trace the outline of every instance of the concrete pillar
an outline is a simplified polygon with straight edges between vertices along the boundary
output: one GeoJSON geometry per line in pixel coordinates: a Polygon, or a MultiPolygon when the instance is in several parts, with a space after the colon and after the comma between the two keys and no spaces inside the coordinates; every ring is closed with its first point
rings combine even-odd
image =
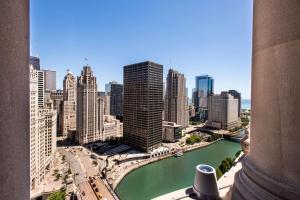
{"type": "Polygon", "coordinates": [[[243,160],[243,168],[235,177],[235,183],[232,192],[232,199],[300,199],[300,86],[300,0],[254,0],[253,33],[252,74],[252,112],[250,154],[243,160]]]}
{"type": "Polygon", "coordinates": [[[29,0],[1,0],[0,3],[0,90],[0,144],[0,200],[22,200],[30,198],[30,166],[29,123],[29,0]]]}

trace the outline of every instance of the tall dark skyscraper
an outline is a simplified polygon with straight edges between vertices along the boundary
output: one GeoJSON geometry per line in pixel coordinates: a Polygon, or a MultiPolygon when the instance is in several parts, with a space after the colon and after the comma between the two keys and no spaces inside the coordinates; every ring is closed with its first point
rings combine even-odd
{"type": "Polygon", "coordinates": [[[163,100],[163,66],[149,61],[140,63],[124,66],[124,117],[123,115],[124,129],[123,134],[125,141],[129,144],[142,149],[148,152],[155,148],[160,146],[162,141],[162,122],[163,100]]]}
{"type": "Polygon", "coordinates": [[[30,56],[30,62],[29,60],[30,64],[31,65],[32,65],[34,69],[39,70],[40,70],[40,59],[38,57],[30,56]]]}
{"type": "Polygon", "coordinates": [[[123,85],[118,83],[114,81],[111,82],[105,85],[105,90],[106,95],[110,96],[110,114],[116,116],[123,116],[123,85]]]}
{"type": "Polygon", "coordinates": [[[201,75],[203,76],[196,76],[195,83],[195,88],[193,91],[193,100],[194,106],[196,110],[198,117],[201,120],[199,121],[203,121],[207,120],[208,114],[208,99],[209,95],[213,94],[214,88],[214,80],[211,76],[205,75],[201,75]]]}

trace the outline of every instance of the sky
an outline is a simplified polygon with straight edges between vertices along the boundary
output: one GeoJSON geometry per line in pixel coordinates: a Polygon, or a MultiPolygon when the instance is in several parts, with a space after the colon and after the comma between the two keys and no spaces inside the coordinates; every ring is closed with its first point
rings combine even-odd
{"type": "Polygon", "coordinates": [[[70,69],[76,76],[80,75],[83,66],[87,64],[91,66],[98,83],[98,90],[104,91],[105,84],[111,81],[123,82],[123,66],[143,61],[148,60],[164,65],[164,82],[170,67],[184,74],[186,78],[186,84],[191,98],[191,92],[195,85],[195,76],[206,74],[213,76],[215,87],[215,93],[231,89],[235,89],[242,93],[242,98],[250,99],[252,36],[252,0],[134,0],[90,0],[86,1],[80,0],[30,0],[30,52],[32,56],[36,56],[40,58],[42,68],[57,71],[57,89],[62,88],[62,82],[67,70],[70,69]]]}

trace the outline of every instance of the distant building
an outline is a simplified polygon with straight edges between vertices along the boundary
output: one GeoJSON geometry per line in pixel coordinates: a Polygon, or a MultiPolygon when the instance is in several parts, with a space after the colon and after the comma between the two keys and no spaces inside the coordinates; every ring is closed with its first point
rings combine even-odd
{"type": "Polygon", "coordinates": [[[109,115],[104,115],[103,130],[103,134],[102,139],[104,142],[107,138],[114,137],[119,137],[123,136],[123,123],[120,122],[115,116],[109,115]]]}
{"type": "Polygon", "coordinates": [[[228,93],[232,95],[235,99],[238,99],[238,116],[240,119],[241,115],[241,102],[242,98],[241,97],[241,93],[237,92],[239,91],[233,90],[229,90],[228,93]]]}
{"type": "Polygon", "coordinates": [[[111,113],[110,114],[111,108],[110,110],[111,102],[110,104],[111,100],[111,97],[109,95],[105,95],[103,99],[104,99],[104,115],[110,115],[111,113]]]}
{"type": "Polygon", "coordinates": [[[97,88],[96,77],[94,77],[90,66],[84,66],[80,76],[77,79],[77,112],[76,117],[77,121],[76,126],[77,131],[76,139],[80,145],[100,140],[101,139],[99,131],[98,126],[97,92],[97,88]]]}
{"type": "Polygon", "coordinates": [[[164,104],[165,108],[165,115],[164,119],[165,121],[174,122],[182,126],[183,127],[187,127],[189,124],[189,118],[188,101],[186,85],[186,80],[183,74],[180,73],[172,69],[170,69],[167,76],[167,84],[164,104]]]}
{"type": "Polygon", "coordinates": [[[104,97],[105,96],[105,92],[99,91],[97,93],[98,97],[104,97]]]}
{"type": "Polygon", "coordinates": [[[100,98],[98,95],[97,101],[98,117],[97,121],[98,125],[98,129],[100,136],[101,140],[103,140],[103,135],[104,127],[103,129],[104,125],[103,126],[104,122],[104,112],[105,94],[104,96],[100,96],[100,98]]]}
{"type": "Polygon", "coordinates": [[[207,120],[208,116],[208,98],[212,93],[213,95],[214,87],[214,80],[211,76],[205,75],[201,75],[203,76],[196,76],[195,81],[195,88],[193,91],[193,101],[197,116],[199,120],[203,122],[207,120]]]}
{"type": "MultiPolygon", "coordinates": [[[[106,96],[110,96],[110,115],[119,116],[123,116],[123,85],[121,84],[119,84],[115,81],[113,81],[105,85],[105,92],[106,96]]],[[[108,114],[107,111],[106,114],[108,114]]]]}
{"type": "Polygon", "coordinates": [[[42,70],[44,71],[44,75],[45,85],[44,83],[45,90],[51,90],[49,91],[56,90],[56,71],[50,70],[42,70]]]}
{"type": "Polygon", "coordinates": [[[123,85],[121,84],[112,84],[111,91],[111,108],[110,106],[111,115],[118,116],[123,116],[123,85]]]}
{"type": "Polygon", "coordinates": [[[194,117],[195,115],[195,108],[192,104],[190,107],[189,105],[189,117],[194,117]]]}
{"type": "Polygon", "coordinates": [[[38,70],[40,70],[40,59],[38,57],[30,56],[30,62],[29,60],[30,65],[34,66],[33,67],[33,69],[38,70]]]}
{"type": "Polygon", "coordinates": [[[50,98],[53,102],[53,106],[57,113],[57,126],[56,124],[57,130],[57,134],[60,135],[62,134],[62,130],[63,124],[62,126],[63,120],[63,90],[54,90],[50,92],[50,98]]]}
{"type": "Polygon", "coordinates": [[[123,115],[124,131],[123,133],[125,141],[129,144],[135,146],[148,152],[160,146],[162,142],[162,122],[163,100],[163,66],[149,61],[140,63],[124,66],[124,96],[123,115]]]}
{"type": "Polygon", "coordinates": [[[182,136],[181,132],[182,128],[183,127],[173,122],[171,122],[163,121],[163,141],[168,142],[176,142],[180,140],[182,136]]]}
{"type": "Polygon", "coordinates": [[[234,98],[232,95],[227,92],[221,92],[221,94],[217,95],[210,95],[208,101],[208,120],[207,125],[212,127],[214,128],[228,130],[240,125],[240,120],[238,116],[239,100],[234,98]]]}
{"type": "Polygon", "coordinates": [[[65,137],[66,136],[68,135],[69,131],[76,131],[76,115],[77,87],[76,79],[72,72],[69,70],[67,70],[67,73],[64,78],[63,83],[63,94],[62,123],[62,133],[65,137]]]}

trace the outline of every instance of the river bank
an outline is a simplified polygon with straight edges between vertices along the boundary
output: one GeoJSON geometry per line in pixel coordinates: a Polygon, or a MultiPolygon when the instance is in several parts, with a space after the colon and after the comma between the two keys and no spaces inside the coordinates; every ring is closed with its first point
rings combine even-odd
{"type": "MultiPolygon", "coordinates": [[[[112,187],[114,191],[115,189],[125,176],[136,169],[155,162],[160,161],[167,158],[175,156],[171,153],[170,154],[159,156],[160,157],[150,158],[149,159],[136,163],[138,164],[134,164],[124,170],[122,174],[111,184],[112,187]]],[[[193,145],[188,145],[182,148],[183,153],[187,153],[187,152],[199,149],[215,143],[221,140],[222,140],[222,138],[215,141],[209,143],[207,142],[203,142],[197,143],[193,145]]]]}
{"type": "Polygon", "coordinates": [[[144,167],[139,166],[138,169],[133,170],[125,176],[122,179],[119,184],[115,187],[115,191],[122,200],[149,199],[192,185],[195,171],[195,166],[200,163],[205,163],[217,168],[221,161],[227,157],[233,157],[237,151],[241,149],[239,143],[225,140],[221,140],[194,150],[186,151],[183,156],[177,158],[169,157],[163,158],[158,162],[153,162],[143,166],[144,167]]]}

